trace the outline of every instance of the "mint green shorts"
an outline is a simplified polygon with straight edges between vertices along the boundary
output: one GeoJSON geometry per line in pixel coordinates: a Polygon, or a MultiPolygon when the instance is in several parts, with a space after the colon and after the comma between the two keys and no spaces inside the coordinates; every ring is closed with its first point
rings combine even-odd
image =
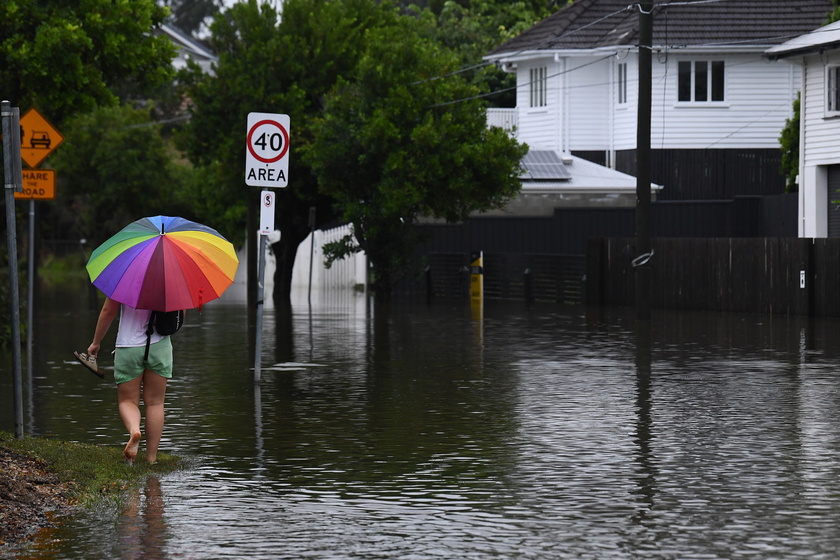
{"type": "Polygon", "coordinates": [[[150,345],[148,359],[144,361],[145,346],[135,347],[119,347],[115,349],[114,364],[114,378],[117,385],[132,380],[140,376],[146,368],[167,379],[172,377],[173,358],[170,337],[164,337],[158,342],[150,345]]]}

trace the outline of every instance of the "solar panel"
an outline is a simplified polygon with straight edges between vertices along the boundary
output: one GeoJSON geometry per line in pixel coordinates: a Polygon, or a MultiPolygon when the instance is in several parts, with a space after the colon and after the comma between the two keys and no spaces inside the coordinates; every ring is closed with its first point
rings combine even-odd
{"type": "Polygon", "coordinates": [[[552,151],[539,150],[535,151],[529,151],[524,157],[522,161],[524,171],[519,179],[542,180],[567,180],[572,178],[571,174],[556,152],[552,151]]]}

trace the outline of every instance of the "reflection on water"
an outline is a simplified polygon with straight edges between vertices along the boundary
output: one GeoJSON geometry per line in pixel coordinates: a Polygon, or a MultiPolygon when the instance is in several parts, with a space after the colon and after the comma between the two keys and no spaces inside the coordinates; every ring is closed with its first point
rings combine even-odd
{"type": "Polygon", "coordinates": [[[132,490],[127,497],[127,501],[117,520],[116,526],[118,538],[115,544],[116,557],[132,559],[150,559],[167,558],[166,547],[167,542],[164,500],[161,490],[161,484],[159,478],[155,475],[151,475],[146,479],[144,487],[132,490]]]}
{"type": "MultiPolygon", "coordinates": [[[[193,468],[146,481],[121,508],[82,512],[19,557],[71,558],[834,558],[840,545],[840,398],[837,369],[837,321],[740,315],[656,313],[648,328],[637,328],[632,310],[601,310],[491,302],[477,320],[461,302],[375,308],[360,296],[331,297],[293,305],[291,313],[266,309],[261,384],[253,386],[253,330],[243,304],[221,301],[190,317],[174,340],[177,372],[169,387],[163,450],[192,458],[193,468]]],[[[114,387],[81,370],[70,358],[70,350],[86,343],[98,313],[96,302],[55,290],[41,294],[33,388],[29,433],[121,447],[125,436],[116,411],[114,387]]],[[[9,395],[8,361],[3,355],[0,392],[9,395]]],[[[0,426],[11,426],[11,407],[0,407],[0,426]]]]}

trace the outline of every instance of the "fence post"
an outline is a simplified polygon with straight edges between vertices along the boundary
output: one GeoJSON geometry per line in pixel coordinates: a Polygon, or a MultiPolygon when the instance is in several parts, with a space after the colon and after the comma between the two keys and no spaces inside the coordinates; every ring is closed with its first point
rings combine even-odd
{"type": "Polygon", "coordinates": [[[530,268],[526,268],[523,274],[523,279],[524,293],[525,301],[529,303],[533,301],[532,282],[532,274],[530,268]]]}
{"type": "Polygon", "coordinates": [[[461,295],[463,299],[470,299],[470,268],[465,265],[459,269],[459,273],[461,286],[461,295]]]}

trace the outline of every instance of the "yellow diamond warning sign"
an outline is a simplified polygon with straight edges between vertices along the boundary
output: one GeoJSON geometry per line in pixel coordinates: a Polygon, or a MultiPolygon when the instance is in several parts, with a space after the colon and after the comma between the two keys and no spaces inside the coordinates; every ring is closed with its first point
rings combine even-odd
{"type": "Polygon", "coordinates": [[[33,168],[38,166],[63,140],[61,134],[54,128],[33,108],[20,118],[21,138],[21,157],[27,165],[33,168]]]}

